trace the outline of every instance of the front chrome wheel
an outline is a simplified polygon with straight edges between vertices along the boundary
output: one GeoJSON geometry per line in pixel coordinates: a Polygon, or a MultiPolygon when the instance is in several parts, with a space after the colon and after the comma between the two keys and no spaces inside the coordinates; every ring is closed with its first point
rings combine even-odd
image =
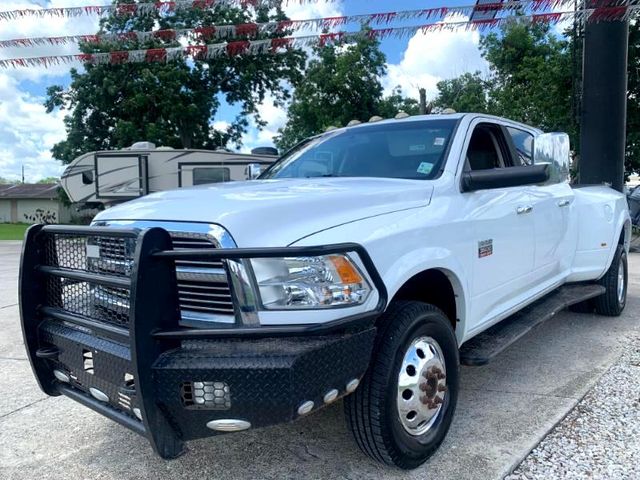
{"type": "Polygon", "coordinates": [[[413,436],[418,436],[427,433],[437,420],[445,402],[447,393],[446,378],[446,366],[444,356],[438,342],[430,337],[419,337],[413,341],[405,352],[398,376],[397,407],[400,422],[406,432],[413,436]]]}

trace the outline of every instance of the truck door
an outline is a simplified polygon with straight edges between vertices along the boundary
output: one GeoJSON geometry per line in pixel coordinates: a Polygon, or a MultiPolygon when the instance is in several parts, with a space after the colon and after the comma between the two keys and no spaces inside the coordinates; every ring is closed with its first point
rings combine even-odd
{"type": "MultiPolygon", "coordinates": [[[[572,252],[575,248],[575,239],[571,240],[569,224],[571,216],[569,214],[574,195],[569,183],[559,178],[551,178],[547,184],[527,186],[527,191],[531,197],[532,215],[534,223],[535,241],[534,270],[533,281],[537,283],[556,280],[566,272],[572,260],[572,252]]],[[[533,165],[533,145],[534,137],[530,132],[512,127],[507,127],[506,131],[516,153],[516,162],[521,165],[533,165]]]]}
{"type": "MultiPolygon", "coordinates": [[[[530,208],[531,198],[525,187],[517,186],[492,188],[462,193],[466,224],[470,227],[465,234],[473,236],[474,253],[470,286],[471,296],[471,310],[474,314],[469,323],[472,332],[487,322],[495,320],[523,299],[531,285],[531,276],[534,264],[534,228],[530,208]]],[[[465,161],[465,169],[473,171],[498,168],[508,168],[512,166],[511,154],[502,129],[499,125],[476,120],[471,126],[472,130],[468,133],[465,161]]]]}

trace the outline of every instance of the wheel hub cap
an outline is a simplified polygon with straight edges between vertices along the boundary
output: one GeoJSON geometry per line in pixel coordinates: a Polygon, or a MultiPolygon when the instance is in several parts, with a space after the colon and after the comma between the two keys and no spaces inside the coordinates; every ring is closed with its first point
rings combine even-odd
{"type": "Polygon", "coordinates": [[[398,378],[397,406],[400,423],[408,433],[415,436],[424,434],[430,429],[437,419],[442,408],[447,394],[446,379],[446,368],[443,354],[437,342],[432,337],[421,337],[414,340],[405,353],[398,378]]]}
{"type": "Polygon", "coordinates": [[[618,269],[617,290],[617,294],[619,303],[621,304],[624,302],[625,290],[625,286],[624,263],[622,258],[619,263],[618,269]]]}

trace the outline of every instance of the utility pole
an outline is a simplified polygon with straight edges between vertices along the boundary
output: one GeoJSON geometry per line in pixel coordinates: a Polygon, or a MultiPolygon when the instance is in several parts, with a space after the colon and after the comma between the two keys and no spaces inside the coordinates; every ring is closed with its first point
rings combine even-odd
{"type": "Polygon", "coordinates": [[[25,182],[24,167],[24,165],[22,165],[22,170],[21,168],[22,174],[21,176],[22,180],[22,184],[26,183],[25,182]]]}
{"type": "Polygon", "coordinates": [[[422,116],[423,115],[427,114],[426,93],[426,89],[424,88],[419,88],[419,112],[422,116]]]}
{"type": "MultiPolygon", "coordinates": [[[[586,23],[584,32],[583,71],[580,144],[581,156],[579,166],[579,180],[581,184],[598,184],[607,183],[617,190],[622,191],[624,182],[624,166],[626,135],[627,71],[628,45],[628,20],[622,18],[621,14],[620,19],[586,23]]],[[[592,8],[614,6],[614,0],[607,4],[601,0],[586,0],[586,5],[592,8]]]]}

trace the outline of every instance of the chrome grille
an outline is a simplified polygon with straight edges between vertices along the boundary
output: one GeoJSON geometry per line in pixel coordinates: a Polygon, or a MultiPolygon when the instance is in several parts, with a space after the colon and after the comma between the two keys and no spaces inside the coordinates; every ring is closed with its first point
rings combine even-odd
{"type": "MultiPolygon", "coordinates": [[[[183,234],[171,233],[173,246],[175,250],[186,249],[204,249],[215,248],[215,245],[205,237],[192,235],[186,236],[183,234]]],[[[223,269],[222,260],[215,259],[217,260],[205,261],[199,261],[181,260],[175,262],[177,267],[198,268],[214,268],[223,269]]]]}
{"type": "MultiPolygon", "coordinates": [[[[202,315],[233,315],[234,311],[231,294],[223,261],[218,259],[203,261],[179,260],[175,262],[178,281],[179,304],[181,308],[183,320],[203,320],[202,315]]],[[[170,232],[174,249],[178,250],[185,249],[210,249],[217,247],[207,236],[198,233],[184,232],[170,232]]]]}
{"type": "MultiPolygon", "coordinates": [[[[212,316],[218,316],[214,321],[233,322],[234,309],[226,271],[222,260],[213,259],[208,261],[190,261],[180,260],[175,262],[178,285],[179,304],[181,309],[182,320],[193,321],[213,321],[212,316]],[[227,318],[220,319],[219,315],[227,318]]],[[[107,273],[119,273],[123,274],[131,271],[132,265],[131,257],[126,256],[126,251],[124,245],[113,242],[107,237],[99,237],[96,242],[100,249],[100,259],[95,263],[96,271],[101,271],[107,273]]],[[[175,232],[170,232],[174,250],[191,249],[211,249],[217,247],[205,233],[175,232]]],[[[109,304],[117,305],[119,309],[129,309],[129,299],[123,297],[121,293],[112,288],[101,287],[96,295],[96,302],[105,306],[109,304]]]]}
{"type": "Polygon", "coordinates": [[[179,280],[178,286],[180,307],[184,310],[206,313],[212,313],[232,315],[234,312],[230,290],[227,282],[216,282],[179,280]]]}

